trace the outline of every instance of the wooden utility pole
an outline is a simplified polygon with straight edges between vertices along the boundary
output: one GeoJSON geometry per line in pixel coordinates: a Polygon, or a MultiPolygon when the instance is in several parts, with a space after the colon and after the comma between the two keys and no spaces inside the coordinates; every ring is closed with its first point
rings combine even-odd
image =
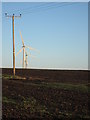
{"type": "Polygon", "coordinates": [[[19,16],[15,16],[14,14],[11,16],[7,15],[7,13],[5,13],[5,16],[9,18],[12,18],[12,25],[13,37],[13,75],[15,78],[15,45],[14,32],[14,18],[20,18],[21,17],[21,13],[19,16]]]}

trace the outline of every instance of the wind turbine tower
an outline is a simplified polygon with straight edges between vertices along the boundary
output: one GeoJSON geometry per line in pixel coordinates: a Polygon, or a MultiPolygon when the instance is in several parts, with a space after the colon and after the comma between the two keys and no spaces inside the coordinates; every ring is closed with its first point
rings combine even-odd
{"type": "Polygon", "coordinates": [[[22,43],[23,47],[22,45],[23,51],[23,68],[25,68],[25,49],[24,40],[23,40],[21,32],[20,31],[21,41],[22,39],[22,43]]]}
{"type": "Polygon", "coordinates": [[[28,55],[26,51],[25,53],[25,57],[26,69],[28,64],[28,63],[27,59],[28,55]]]}

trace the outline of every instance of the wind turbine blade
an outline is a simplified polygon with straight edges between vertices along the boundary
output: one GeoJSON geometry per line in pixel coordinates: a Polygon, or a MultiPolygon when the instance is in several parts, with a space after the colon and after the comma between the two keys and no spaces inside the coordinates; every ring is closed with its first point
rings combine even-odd
{"type": "Polygon", "coordinates": [[[31,58],[36,58],[36,56],[34,56],[29,53],[28,56],[33,57],[31,58]]]}
{"type": "Polygon", "coordinates": [[[34,50],[34,51],[38,52],[40,51],[36,49],[28,46],[24,46],[26,47],[30,49],[30,50],[34,50]]]}
{"type": "Polygon", "coordinates": [[[24,46],[26,47],[30,49],[30,50],[34,50],[34,48],[28,46],[24,46]]]}
{"type": "Polygon", "coordinates": [[[28,56],[33,57],[31,58],[35,58],[37,57],[29,54],[28,56]]]}
{"type": "Polygon", "coordinates": [[[24,49],[22,48],[18,51],[20,52],[17,52],[16,56],[24,49]]]}
{"type": "Polygon", "coordinates": [[[25,51],[26,56],[27,54],[26,49],[25,51]]]}
{"type": "Polygon", "coordinates": [[[20,64],[22,64],[22,60],[21,59],[20,64]]]}
{"type": "Polygon", "coordinates": [[[20,34],[23,46],[24,46],[24,41],[22,37],[21,31],[20,30],[20,34]]]}

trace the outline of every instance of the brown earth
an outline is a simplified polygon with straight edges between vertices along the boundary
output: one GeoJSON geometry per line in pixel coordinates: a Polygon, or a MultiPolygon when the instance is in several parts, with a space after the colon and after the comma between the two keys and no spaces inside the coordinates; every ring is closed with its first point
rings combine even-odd
{"type": "Polygon", "coordinates": [[[89,88],[88,91],[85,90],[88,85],[88,88],[90,84],[89,81],[89,76],[90,72],[89,71],[69,70],[45,70],[25,69],[16,69],[16,76],[23,77],[20,79],[10,79],[10,76],[9,77],[5,77],[6,75],[12,75],[12,69],[2,69],[2,75],[3,73],[2,82],[2,89],[3,97],[2,112],[3,120],[29,120],[39,120],[37,119],[46,120],[53,120],[57,119],[64,120],[89,120],[90,118],[89,101],[90,100],[89,93],[89,88]],[[86,85],[81,90],[72,88],[72,85],[86,85]],[[23,81],[22,78],[26,78],[23,81]],[[62,86],[65,85],[65,87],[62,86]]]}

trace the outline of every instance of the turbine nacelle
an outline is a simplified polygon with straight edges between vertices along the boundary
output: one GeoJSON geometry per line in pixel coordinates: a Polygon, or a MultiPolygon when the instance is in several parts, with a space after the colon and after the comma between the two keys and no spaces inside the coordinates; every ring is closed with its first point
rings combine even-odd
{"type": "Polygon", "coordinates": [[[23,48],[25,48],[24,44],[22,47],[23,48]]]}

